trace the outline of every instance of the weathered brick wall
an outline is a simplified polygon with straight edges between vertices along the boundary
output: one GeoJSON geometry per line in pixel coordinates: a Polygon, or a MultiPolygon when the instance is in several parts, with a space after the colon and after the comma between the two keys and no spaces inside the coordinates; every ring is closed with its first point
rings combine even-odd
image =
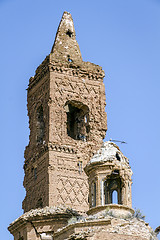
{"type": "Polygon", "coordinates": [[[103,239],[108,240],[112,239],[115,240],[119,239],[122,240],[148,240],[152,239],[157,240],[157,239],[154,233],[150,227],[144,222],[140,220],[134,219],[127,220],[121,219],[111,218],[113,219],[101,219],[103,218],[92,221],[78,222],[74,224],[66,226],[66,227],[57,232],[55,232],[54,237],[55,240],[74,240],[78,239],[91,240],[103,239]]]}
{"type": "MultiPolygon", "coordinates": [[[[42,199],[43,203],[43,206],[47,206],[49,202],[48,197],[49,188],[48,185],[48,163],[49,159],[47,151],[47,147],[46,142],[47,144],[49,138],[48,136],[49,128],[48,128],[49,116],[48,104],[49,98],[49,76],[48,71],[45,76],[40,78],[38,71],[37,70],[36,77],[38,82],[33,84],[32,79],[30,80],[30,84],[28,90],[27,105],[28,109],[29,123],[30,133],[29,140],[29,144],[26,148],[24,156],[25,156],[25,160],[24,167],[25,175],[23,184],[26,190],[26,196],[23,202],[22,206],[25,212],[33,208],[36,208],[39,200],[42,199]],[[45,124],[44,130],[44,134],[43,143],[37,143],[37,110],[39,106],[43,106],[44,126],[45,124]]],[[[39,72],[41,69],[39,67],[39,72]]]]}
{"type": "Polygon", "coordinates": [[[47,151],[44,155],[36,159],[34,160],[36,161],[32,161],[28,164],[25,174],[24,181],[24,185],[27,193],[25,198],[23,202],[23,209],[26,211],[24,212],[31,210],[29,209],[41,207],[40,201],[42,201],[42,203],[43,207],[49,205],[49,197],[48,192],[49,194],[49,189],[48,162],[48,155],[47,151]],[[36,173],[34,172],[35,170],[36,168],[36,173]]]}

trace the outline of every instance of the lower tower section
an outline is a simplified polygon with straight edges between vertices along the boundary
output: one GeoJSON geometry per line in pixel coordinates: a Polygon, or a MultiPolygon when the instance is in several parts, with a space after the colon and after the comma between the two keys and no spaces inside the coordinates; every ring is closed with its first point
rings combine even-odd
{"type": "Polygon", "coordinates": [[[52,166],[50,170],[49,177],[49,206],[55,206],[64,205],[72,208],[84,213],[88,208],[88,188],[87,177],[83,169],[83,162],[78,159],[77,154],[77,149],[75,148],[64,147],[58,152],[53,150],[49,152],[50,156],[50,161],[49,165],[52,166]]]}

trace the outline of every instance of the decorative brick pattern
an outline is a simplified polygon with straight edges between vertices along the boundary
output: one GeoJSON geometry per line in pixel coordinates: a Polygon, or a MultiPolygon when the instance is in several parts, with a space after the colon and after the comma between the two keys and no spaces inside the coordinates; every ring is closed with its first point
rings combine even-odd
{"type": "Polygon", "coordinates": [[[58,185],[57,190],[58,188],[57,202],[60,204],[66,204],[71,206],[74,205],[75,207],[84,204],[82,205],[86,205],[86,209],[88,205],[88,198],[87,200],[88,192],[88,185],[85,179],[80,178],[76,178],[66,177],[59,175],[58,178],[58,185]]]}

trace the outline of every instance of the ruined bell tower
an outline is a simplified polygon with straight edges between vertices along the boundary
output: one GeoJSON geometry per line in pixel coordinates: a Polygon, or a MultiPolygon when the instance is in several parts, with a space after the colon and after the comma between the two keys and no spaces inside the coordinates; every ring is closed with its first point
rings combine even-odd
{"type": "Polygon", "coordinates": [[[101,67],[92,63],[83,62],[78,44],[75,38],[75,32],[72,18],[69,12],[64,12],[56,36],[51,52],[37,69],[34,77],[31,77],[29,82],[27,100],[30,133],[29,144],[26,148],[25,155],[24,172],[25,170],[24,185],[26,192],[26,196],[23,202],[24,214],[11,223],[8,228],[15,240],[96,240],[94,239],[104,240],[116,239],[123,240],[157,240],[156,235],[149,225],[135,215],[132,206],[132,172],[128,158],[123,155],[119,148],[115,143],[110,141],[103,143],[107,127],[107,122],[105,110],[105,91],[103,81],[104,73],[101,67]]]}
{"type": "Polygon", "coordinates": [[[24,185],[26,192],[26,196],[23,202],[23,206],[24,212],[37,208],[42,208],[46,206],[54,206],[65,205],[77,210],[83,212],[88,210],[88,186],[87,177],[83,169],[89,160],[97,150],[101,147],[107,128],[105,108],[105,91],[103,81],[104,73],[101,67],[92,63],[83,61],[79,47],[75,37],[75,31],[72,18],[69,12],[64,12],[58,28],[54,43],[51,52],[37,69],[34,77],[30,78],[29,82],[27,100],[30,133],[29,144],[26,148],[25,155],[24,172],[25,170],[24,185]]]}

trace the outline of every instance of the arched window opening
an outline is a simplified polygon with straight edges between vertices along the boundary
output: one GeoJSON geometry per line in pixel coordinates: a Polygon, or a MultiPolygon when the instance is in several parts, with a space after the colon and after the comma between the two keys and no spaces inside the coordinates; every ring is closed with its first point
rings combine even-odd
{"type": "Polygon", "coordinates": [[[116,155],[116,157],[119,162],[121,159],[120,160],[120,156],[117,152],[116,155]]]}
{"type": "Polygon", "coordinates": [[[67,135],[76,140],[88,141],[88,138],[90,130],[89,123],[89,110],[87,106],[79,102],[75,101],[69,101],[65,106],[65,108],[67,116],[67,135]]]}
{"type": "Polygon", "coordinates": [[[121,179],[119,175],[119,172],[116,171],[111,174],[110,178],[107,178],[104,182],[104,204],[110,204],[114,203],[118,204],[122,204],[122,186],[121,179]]]}
{"type": "Polygon", "coordinates": [[[112,193],[112,203],[114,204],[118,204],[118,194],[116,190],[115,189],[112,193]]]}
{"type": "Polygon", "coordinates": [[[43,112],[43,108],[41,105],[37,110],[37,143],[43,143],[44,133],[44,123],[43,112]]]}
{"type": "Polygon", "coordinates": [[[95,207],[96,205],[96,183],[95,182],[91,184],[91,207],[95,207]]]}

